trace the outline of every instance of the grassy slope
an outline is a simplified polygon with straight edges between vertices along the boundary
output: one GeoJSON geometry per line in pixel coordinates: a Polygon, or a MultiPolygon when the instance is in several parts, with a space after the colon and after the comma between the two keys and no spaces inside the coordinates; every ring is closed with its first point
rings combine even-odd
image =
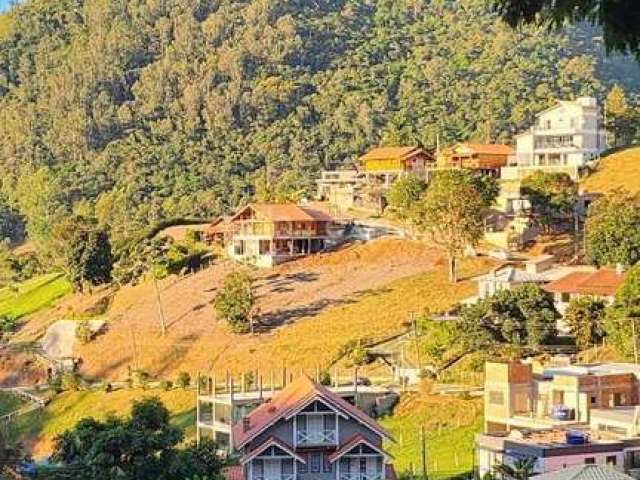
{"type": "Polygon", "coordinates": [[[22,407],[24,403],[20,398],[5,392],[0,392],[0,417],[15,411],[22,407]]]}
{"type": "Polygon", "coordinates": [[[388,452],[395,457],[394,464],[398,474],[413,471],[417,474],[421,473],[422,466],[421,457],[421,425],[425,428],[428,474],[430,478],[441,478],[471,471],[473,467],[473,447],[474,435],[482,430],[482,404],[480,399],[466,400],[434,395],[425,395],[413,393],[405,395],[392,416],[382,420],[383,426],[389,430],[397,442],[387,445],[388,452]]]}
{"type": "Polygon", "coordinates": [[[605,193],[617,188],[623,188],[634,193],[640,192],[640,147],[634,147],[610,155],[602,159],[596,171],[584,180],[581,184],[585,191],[592,192],[600,192],[605,193]]]}
{"type": "Polygon", "coordinates": [[[8,315],[15,318],[19,318],[30,314],[52,305],[53,302],[71,291],[71,286],[61,273],[53,273],[33,278],[19,285],[17,294],[5,288],[0,290],[0,315],[8,315]]]}
{"type": "Polygon", "coordinates": [[[46,456],[50,451],[53,439],[59,434],[72,427],[82,418],[91,417],[101,420],[112,414],[119,415],[125,415],[130,411],[131,401],[149,396],[158,396],[172,413],[172,423],[184,429],[186,440],[195,437],[195,401],[196,395],[194,390],[183,390],[177,389],[168,392],[157,390],[119,390],[108,393],[97,391],[66,392],[57,396],[53,400],[45,409],[24,416],[18,421],[17,428],[20,436],[28,442],[33,448],[33,454],[37,457],[46,456]]]}

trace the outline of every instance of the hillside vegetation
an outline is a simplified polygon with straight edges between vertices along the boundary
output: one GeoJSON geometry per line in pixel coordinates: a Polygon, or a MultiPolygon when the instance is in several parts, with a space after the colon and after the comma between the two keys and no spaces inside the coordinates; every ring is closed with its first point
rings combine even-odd
{"type": "Polygon", "coordinates": [[[437,135],[443,143],[472,138],[502,141],[529,124],[534,114],[560,98],[596,93],[602,88],[595,72],[596,57],[582,47],[579,52],[566,33],[531,29],[513,31],[488,10],[485,0],[430,1],[422,0],[283,0],[157,1],[127,2],[116,0],[25,0],[11,12],[12,27],[0,42],[0,162],[5,202],[26,218],[29,236],[37,241],[47,240],[56,221],[73,210],[106,226],[116,247],[160,221],[177,217],[208,217],[228,210],[255,193],[261,198],[291,198],[308,193],[320,168],[349,163],[369,148],[382,143],[435,145],[437,135]]]}
{"type": "Polygon", "coordinates": [[[460,399],[436,395],[427,395],[420,393],[410,393],[403,396],[393,415],[382,420],[381,424],[391,432],[396,442],[390,442],[386,447],[394,457],[394,465],[397,472],[414,472],[418,476],[422,475],[421,428],[425,428],[425,441],[427,462],[427,471],[429,478],[446,478],[473,471],[474,461],[474,435],[482,430],[482,399],[460,399]]]}
{"type": "Polygon", "coordinates": [[[71,287],[69,283],[65,278],[63,274],[57,273],[53,273],[36,277],[18,285],[16,291],[9,288],[0,289],[0,315],[6,315],[16,319],[39,311],[50,306],[58,299],[62,297],[71,291],[71,287]]]}
{"type": "Polygon", "coordinates": [[[581,184],[582,188],[588,192],[606,193],[618,189],[624,189],[632,193],[640,193],[640,147],[633,147],[609,155],[603,158],[599,163],[595,172],[586,178],[581,184]]]}

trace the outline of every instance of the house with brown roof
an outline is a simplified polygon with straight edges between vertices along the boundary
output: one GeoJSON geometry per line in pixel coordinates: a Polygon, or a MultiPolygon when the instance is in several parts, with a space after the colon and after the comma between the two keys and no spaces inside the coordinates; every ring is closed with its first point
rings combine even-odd
{"type": "Polygon", "coordinates": [[[500,169],[507,164],[508,157],[514,154],[514,150],[511,146],[502,144],[486,144],[465,142],[456,144],[450,148],[443,150],[438,160],[441,167],[446,168],[462,168],[476,170],[495,176],[499,176],[500,169]]]}
{"type": "Polygon", "coordinates": [[[239,461],[240,465],[227,471],[227,478],[250,480],[382,480],[395,478],[390,456],[383,448],[383,439],[390,439],[389,435],[376,421],[329,389],[303,375],[246,416],[232,427],[233,450],[240,456],[239,461]]]}
{"type": "Polygon", "coordinates": [[[546,285],[544,289],[553,294],[556,308],[563,315],[572,299],[583,296],[591,296],[599,298],[610,304],[614,301],[616,291],[624,281],[624,272],[620,269],[614,269],[602,268],[595,271],[578,271],[572,272],[546,285]]]}
{"type": "Polygon", "coordinates": [[[330,215],[320,210],[294,204],[277,204],[255,203],[243,207],[229,219],[228,226],[229,236],[228,253],[231,258],[261,267],[268,267],[297,258],[322,251],[329,237],[329,227],[333,220],[330,215]]]}

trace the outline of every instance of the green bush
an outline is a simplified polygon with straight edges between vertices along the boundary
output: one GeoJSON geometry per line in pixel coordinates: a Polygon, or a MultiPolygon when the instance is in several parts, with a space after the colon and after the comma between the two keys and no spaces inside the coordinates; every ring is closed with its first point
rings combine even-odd
{"type": "Polygon", "coordinates": [[[175,383],[176,387],[180,388],[185,389],[190,386],[191,382],[191,377],[189,373],[184,371],[179,373],[176,379],[175,383]]]}
{"type": "Polygon", "coordinates": [[[165,379],[161,380],[159,384],[159,388],[164,391],[168,391],[172,389],[173,387],[173,382],[172,382],[169,380],[163,380],[165,379]]]}

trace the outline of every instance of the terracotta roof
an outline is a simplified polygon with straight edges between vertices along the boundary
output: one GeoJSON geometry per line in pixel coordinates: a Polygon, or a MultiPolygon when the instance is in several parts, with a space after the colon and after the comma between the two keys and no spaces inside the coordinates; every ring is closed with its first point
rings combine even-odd
{"type": "Polygon", "coordinates": [[[361,434],[356,434],[348,440],[341,446],[332,454],[328,458],[329,462],[333,463],[339,459],[344,455],[360,444],[365,444],[385,457],[392,458],[389,454],[380,447],[372,443],[365,437],[361,434]]]}
{"type": "Polygon", "coordinates": [[[610,269],[601,269],[594,272],[574,272],[548,284],[543,288],[547,291],[561,293],[571,293],[587,295],[592,295],[613,296],[624,279],[624,275],[610,269]]]}
{"type": "Polygon", "coordinates": [[[222,469],[222,474],[225,480],[244,480],[244,468],[240,465],[232,465],[222,469]]]}
{"type": "Polygon", "coordinates": [[[487,154],[494,155],[510,155],[515,153],[514,149],[511,146],[502,144],[491,144],[469,143],[459,143],[455,148],[459,147],[463,147],[472,150],[477,153],[487,154]]]}
{"type": "Polygon", "coordinates": [[[332,221],[332,217],[322,211],[293,204],[279,204],[257,203],[248,205],[237,212],[231,219],[233,221],[242,213],[248,209],[254,210],[259,216],[269,220],[276,221],[332,221]]]}
{"type": "Polygon", "coordinates": [[[355,419],[381,436],[391,438],[389,434],[371,418],[362,411],[325,387],[314,382],[306,376],[302,376],[277,393],[270,401],[264,403],[253,411],[242,421],[235,424],[232,428],[235,448],[239,449],[280,419],[296,413],[301,408],[314,399],[320,399],[330,406],[355,419]]]}
{"type": "Polygon", "coordinates": [[[287,453],[293,458],[302,463],[306,463],[305,459],[296,454],[292,447],[276,437],[271,436],[261,444],[257,447],[248,452],[240,459],[240,463],[243,465],[250,461],[268,448],[272,446],[276,446],[287,453]]]}
{"type": "Polygon", "coordinates": [[[418,153],[424,153],[421,148],[413,146],[414,147],[381,147],[373,149],[359,158],[361,161],[374,160],[399,159],[404,159],[418,153]]]}

